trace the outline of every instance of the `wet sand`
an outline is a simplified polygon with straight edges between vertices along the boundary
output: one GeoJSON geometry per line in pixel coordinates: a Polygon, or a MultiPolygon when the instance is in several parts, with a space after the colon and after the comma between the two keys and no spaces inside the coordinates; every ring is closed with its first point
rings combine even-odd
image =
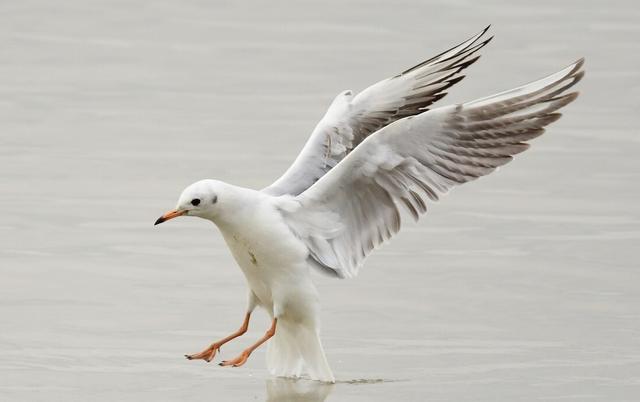
{"type": "MultiPolygon", "coordinates": [[[[501,2],[443,1],[280,3],[241,5],[234,2],[69,1],[62,3],[39,0],[0,4],[0,210],[0,400],[6,401],[496,401],[632,401],[640,399],[640,276],[635,252],[640,244],[640,138],[638,134],[640,102],[640,10],[634,2],[501,2]],[[154,220],[173,205],[182,188],[205,176],[257,188],[267,185],[289,165],[334,96],[344,89],[359,90],[465,39],[490,23],[496,37],[479,61],[440,104],[474,99],[539,78],[585,55],[587,72],[579,98],[531,149],[498,173],[455,190],[417,225],[409,223],[401,235],[371,257],[358,278],[344,282],[317,276],[323,303],[323,332],[326,351],[339,382],[334,386],[268,378],[262,349],[240,370],[182,359],[240,325],[245,301],[245,282],[213,225],[189,218],[153,227],[154,220]]],[[[267,318],[259,313],[247,337],[224,348],[222,357],[231,357],[267,328],[267,318]]]]}

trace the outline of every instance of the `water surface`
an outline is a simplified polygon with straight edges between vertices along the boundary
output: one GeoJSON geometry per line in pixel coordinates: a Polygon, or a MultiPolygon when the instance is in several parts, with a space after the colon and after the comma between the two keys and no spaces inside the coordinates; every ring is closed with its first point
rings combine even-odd
{"type": "MultiPolygon", "coordinates": [[[[0,401],[214,400],[227,401],[631,401],[640,398],[640,276],[635,252],[640,241],[638,100],[640,96],[640,10],[633,1],[603,2],[342,1],[257,3],[186,1],[24,1],[0,4],[0,211],[0,401]],[[339,382],[335,385],[268,379],[262,350],[242,369],[228,369],[182,359],[240,325],[245,299],[245,283],[216,230],[205,221],[185,219],[154,228],[152,222],[173,205],[182,188],[205,176],[257,188],[267,185],[289,165],[333,97],[344,89],[359,90],[467,38],[490,22],[496,38],[442,104],[477,98],[539,78],[585,55],[587,76],[580,86],[582,95],[528,152],[500,172],[454,191],[418,225],[410,225],[388,246],[373,255],[356,280],[338,281],[317,277],[323,301],[323,331],[327,353],[339,382]]],[[[259,315],[245,338],[224,348],[222,357],[232,356],[265,330],[268,320],[259,315]]]]}

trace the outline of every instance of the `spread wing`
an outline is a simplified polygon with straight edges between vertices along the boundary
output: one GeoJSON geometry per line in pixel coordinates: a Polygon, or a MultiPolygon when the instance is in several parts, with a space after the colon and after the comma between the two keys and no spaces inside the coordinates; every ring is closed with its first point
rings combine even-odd
{"type": "Polygon", "coordinates": [[[492,39],[480,40],[490,27],[486,29],[460,44],[395,76],[376,83],[355,96],[350,91],[346,91],[337,96],[322,119],[317,125],[296,160],[280,178],[262,191],[275,196],[287,194],[297,195],[308,188],[337,164],[369,135],[396,120],[423,112],[433,103],[446,95],[446,90],[465,76],[460,73],[480,57],[475,53],[492,39]]]}
{"type": "Polygon", "coordinates": [[[405,210],[416,219],[427,210],[427,201],[434,201],[455,186],[488,174],[512,160],[512,156],[529,148],[528,141],[542,134],[545,126],[557,120],[561,116],[558,110],[577,98],[577,92],[565,93],[583,77],[582,59],[568,67],[543,79],[493,96],[462,104],[443,107],[397,121],[385,127],[368,138],[338,165],[307,190],[293,199],[295,206],[282,213],[295,234],[305,242],[310,252],[310,261],[320,268],[341,277],[350,277],[356,275],[365,258],[373,249],[391,238],[401,228],[401,209],[405,210]]]}

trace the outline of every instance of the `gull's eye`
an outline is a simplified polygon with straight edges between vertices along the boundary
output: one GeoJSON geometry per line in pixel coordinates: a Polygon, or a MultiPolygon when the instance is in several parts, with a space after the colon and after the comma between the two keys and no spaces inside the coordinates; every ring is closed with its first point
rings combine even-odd
{"type": "Polygon", "coordinates": [[[200,199],[196,198],[191,200],[191,204],[194,206],[198,206],[200,203],[200,199]]]}
{"type": "Polygon", "coordinates": [[[214,196],[212,200],[212,202],[214,205],[217,201],[217,196],[214,196]]]}

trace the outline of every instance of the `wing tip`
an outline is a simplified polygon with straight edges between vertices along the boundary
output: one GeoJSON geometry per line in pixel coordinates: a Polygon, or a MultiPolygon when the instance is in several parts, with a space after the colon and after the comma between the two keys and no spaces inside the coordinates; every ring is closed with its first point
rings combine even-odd
{"type": "MultiPolygon", "coordinates": [[[[477,39],[476,40],[483,36],[484,35],[488,32],[492,25],[493,24],[489,24],[484,28],[476,35],[477,37],[477,39]]],[[[489,39],[493,38],[493,34],[489,39]]]]}
{"type": "Polygon", "coordinates": [[[584,69],[583,71],[582,69],[573,74],[573,83],[574,85],[579,82],[583,79],[586,73],[584,69]]]}
{"type": "MultiPolygon", "coordinates": [[[[476,39],[474,41],[474,42],[485,34],[491,28],[492,24],[489,24],[484,28],[477,34],[471,37],[476,39]]],[[[466,42],[461,42],[463,43],[467,42],[465,41],[466,42]]]]}
{"type": "Polygon", "coordinates": [[[560,119],[562,117],[562,113],[558,112],[554,112],[545,115],[543,120],[543,125],[545,126],[553,123],[560,119]]]}
{"type": "MultiPolygon", "coordinates": [[[[457,54],[463,52],[467,50],[477,42],[490,28],[492,24],[489,24],[482,30],[478,33],[474,35],[462,42],[440,53],[435,56],[407,69],[399,74],[394,77],[396,77],[404,75],[416,70],[430,63],[435,61],[442,56],[450,52],[455,49],[465,45],[462,49],[455,53],[457,54]]],[[[476,47],[475,51],[483,47],[493,39],[493,35],[478,45],[476,47]]]]}
{"type": "Polygon", "coordinates": [[[566,103],[564,104],[568,104],[572,102],[576,99],[577,99],[580,93],[579,91],[574,91],[563,96],[563,99],[564,97],[566,103]]]}
{"type": "Polygon", "coordinates": [[[458,76],[453,78],[447,81],[448,85],[447,84],[447,88],[454,85],[462,80],[467,76],[465,75],[460,75],[458,76]]]}
{"type": "Polygon", "coordinates": [[[583,68],[585,63],[585,59],[583,56],[567,66],[564,70],[570,69],[566,76],[568,77],[572,77],[577,78],[576,82],[580,80],[584,76],[584,72],[583,68]]]}

